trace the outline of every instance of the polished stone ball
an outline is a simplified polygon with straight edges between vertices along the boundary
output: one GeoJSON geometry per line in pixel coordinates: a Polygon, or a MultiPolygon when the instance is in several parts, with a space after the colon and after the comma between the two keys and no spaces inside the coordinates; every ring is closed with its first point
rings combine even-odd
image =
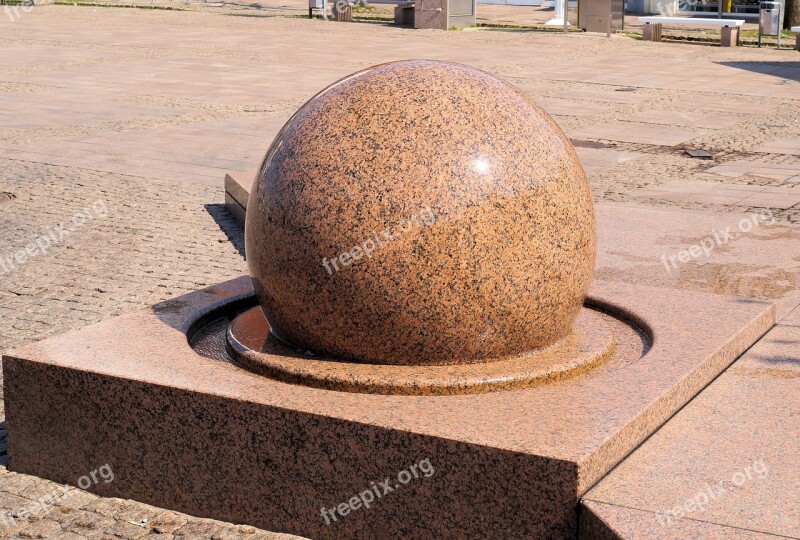
{"type": "Polygon", "coordinates": [[[349,361],[386,364],[426,365],[486,362],[550,345],[566,337],[584,302],[595,261],[595,217],[591,191],[576,152],[556,123],[528,96],[507,83],[469,66],[435,61],[405,61],[379,65],[344,78],[319,93],[296,112],[279,133],[267,153],[251,191],[246,218],[246,254],[257,298],[276,337],[304,352],[349,361]]]}

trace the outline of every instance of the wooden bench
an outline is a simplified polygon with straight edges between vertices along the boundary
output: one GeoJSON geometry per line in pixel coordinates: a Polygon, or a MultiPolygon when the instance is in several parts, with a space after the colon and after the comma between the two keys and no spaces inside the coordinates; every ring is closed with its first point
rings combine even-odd
{"type": "Polygon", "coordinates": [[[646,16],[648,17],[639,17],[639,21],[645,23],[643,27],[643,39],[650,41],[661,41],[661,32],[663,24],[669,24],[691,26],[721,27],[721,45],[724,47],[733,47],[738,45],[739,37],[739,28],[746,22],[742,19],[697,18],[678,17],[646,16]]]}
{"type": "Polygon", "coordinates": [[[795,27],[791,27],[791,32],[795,34],[796,38],[796,48],[799,52],[800,50],[800,26],[793,26],[795,27]]]}

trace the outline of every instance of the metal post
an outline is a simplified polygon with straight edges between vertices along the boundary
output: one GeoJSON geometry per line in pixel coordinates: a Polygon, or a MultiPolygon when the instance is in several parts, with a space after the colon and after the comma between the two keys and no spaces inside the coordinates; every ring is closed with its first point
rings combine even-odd
{"type": "Polygon", "coordinates": [[[566,34],[568,31],[568,6],[569,0],[563,0],[564,9],[563,24],[563,32],[566,34]]]}

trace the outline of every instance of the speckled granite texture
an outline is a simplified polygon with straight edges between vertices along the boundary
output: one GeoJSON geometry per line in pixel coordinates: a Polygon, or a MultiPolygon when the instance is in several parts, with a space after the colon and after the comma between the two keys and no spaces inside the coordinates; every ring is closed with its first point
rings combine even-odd
{"type": "Polygon", "coordinates": [[[787,537],[779,536],[702,521],[687,519],[675,519],[670,522],[670,526],[666,528],[659,525],[653,513],[629,508],[590,501],[582,501],[579,523],[579,540],[779,540],[787,537]]]}
{"type": "MultiPolygon", "coordinates": [[[[708,237],[712,231],[722,231],[729,227],[735,231],[747,214],[732,213],[714,213],[671,208],[647,208],[624,203],[606,203],[596,205],[598,228],[597,260],[594,278],[608,281],[687,290],[773,301],[777,306],[777,318],[783,324],[800,325],[800,291],[795,285],[797,278],[796,246],[800,240],[800,228],[782,223],[770,224],[765,223],[713,252],[711,258],[701,257],[674,268],[663,264],[663,256],[673,256],[708,237]]],[[[235,173],[239,184],[251,188],[255,173],[235,173]]]]}
{"type": "Polygon", "coordinates": [[[779,324],[624,461],[585,495],[586,501],[596,502],[591,513],[595,520],[616,524],[619,540],[678,537],[679,531],[703,530],[698,522],[716,524],[718,533],[693,536],[699,538],[752,538],[748,536],[735,536],[742,530],[785,538],[800,538],[800,391],[800,327],[779,324]]]}
{"type": "Polygon", "coordinates": [[[224,182],[225,192],[225,207],[234,217],[238,222],[243,224],[246,218],[247,201],[249,197],[249,193],[250,185],[245,187],[241,183],[239,179],[241,175],[235,174],[236,175],[226,174],[224,182]]]}
{"type": "Polygon", "coordinates": [[[202,357],[190,348],[186,335],[197,319],[234,300],[244,301],[253,294],[247,277],[171,300],[148,310],[109,320],[11,352],[3,358],[10,470],[70,483],[105,462],[115,471],[115,482],[94,486],[99,494],[135,499],[188,513],[321,539],[395,537],[432,538],[565,538],[577,533],[577,497],[609,470],[774,324],[774,307],[764,302],[600,282],[592,284],[591,296],[631,311],[657,336],[649,352],[636,362],[609,362],[577,378],[518,391],[454,396],[392,396],[338,392],[282,383],[249,372],[231,363],[202,357]],[[367,511],[354,512],[327,526],[320,508],[329,508],[427,458],[436,473],[392,491],[367,511]]]}
{"type": "Polygon", "coordinates": [[[596,368],[616,355],[620,356],[617,361],[631,362],[637,360],[650,344],[641,340],[637,329],[597,310],[588,308],[582,310],[571,333],[566,338],[547,348],[491,362],[437,366],[418,366],[363,364],[311,356],[287,346],[270,334],[268,324],[260,307],[254,307],[236,318],[227,333],[227,349],[238,364],[254,372],[286,382],[334,390],[399,395],[449,395],[520,389],[567,379],[596,368]]]}
{"type": "Polygon", "coordinates": [[[595,216],[590,188],[577,154],[557,124],[530,98],[505,82],[468,66],[432,61],[405,61],[377,66],[342,79],[315,96],[289,120],[270,147],[251,192],[246,221],[246,252],[257,295],[275,334],[286,342],[322,355],[380,364],[433,365],[487,361],[544,347],[567,336],[588,290],[595,258],[595,216]]]}

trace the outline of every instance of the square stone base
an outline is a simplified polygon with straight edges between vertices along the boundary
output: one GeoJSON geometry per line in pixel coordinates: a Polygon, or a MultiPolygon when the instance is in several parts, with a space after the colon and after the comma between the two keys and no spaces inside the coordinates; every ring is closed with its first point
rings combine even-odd
{"type": "Polygon", "coordinates": [[[413,26],[414,24],[415,6],[412,4],[401,4],[394,7],[394,22],[396,25],[413,26]]]}
{"type": "Polygon", "coordinates": [[[739,36],[739,27],[721,27],[721,47],[734,47],[738,46],[739,36]]]}
{"type": "Polygon", "coordinates": [[[255,172],[243,173],[227,173],[224,180],[225,200],[225,207],[242,226],[244,226],[247,203],[249,196],[250,185],[255,176],[255,172]],[[249,179],[250,183],[245,186],[244,179],[249,179]]]}
{"type": "Polygon", "coordinates": [[[86,472],[108,463],[115,473],[115,481],[90,488],[100,495],[128,498],[179,511],[314,538],[566,538],[576,536],[578,497],[696,394],[774,324],[775,306],[757,301],[596,281],[591,296],[634,318],[656,338],[645,355],[628,365],[608,365],[571,379],[518,391],[446,396],[395,396],[338,392],[283,383],[245,371],[232,363],[201,355],[188,345],[192,333],[204,319],[216,319],[224,306],[252,304],[250,279],[244,277],[7,353],[3,360],[10,470],[73,484],[86,472]],[[370,508],[354,509],[353,497],[388,481],[370,508]],[[426,460],[434,473],[403,482],[399,474],[426,460]],[[322,509],[345,509],[333,521],[322,509]]]}
{"type": "Polygon", "coordinates": [[[349,3],[338,8],[335,4],[331,11],[332,19],[338,22],[352,22],[352,7],[349,3]]]}
{"type": "Polygon", "coordinates": [[[465,0],[458,1],[454,0],[415,0],[414,27],[418,29],[436,29],[447,30],[451,28],[462,28],[476,25],[476,2],[465,0]]]}
{"type": "Polygon", "coordinates": [[[643,27],[643,40],[648,41],[652,41],[657,42],[661,41],[662,35],[662,24],[657,24],[645,23],[643,27]]]}

